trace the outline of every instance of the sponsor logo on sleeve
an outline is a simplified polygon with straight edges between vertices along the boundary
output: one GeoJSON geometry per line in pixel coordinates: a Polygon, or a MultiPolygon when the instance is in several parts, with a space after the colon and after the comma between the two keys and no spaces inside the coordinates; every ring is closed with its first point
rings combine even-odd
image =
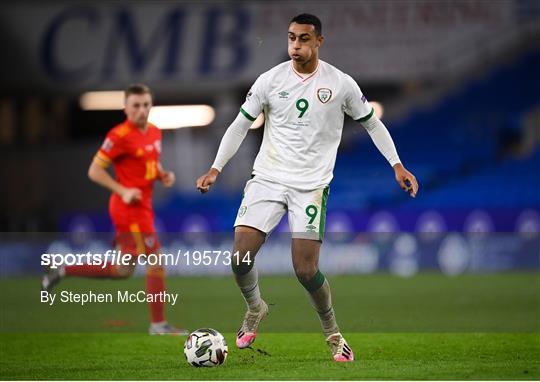
{"type": "Polygon", "coordinates": [[[103,151],[108,153],[112,149],[114,145],[113,141],[108,138],[106,138],[103,143],[101,147],[101,148],[103,151]]]}
{"type": "Polygon", "coordinates": [[[243,205],[245,206],[241,206],[241,208],[240,208],[238,213],[238,217],[243,217],[245,214],[247,210],[247,206],[243,205]]]}

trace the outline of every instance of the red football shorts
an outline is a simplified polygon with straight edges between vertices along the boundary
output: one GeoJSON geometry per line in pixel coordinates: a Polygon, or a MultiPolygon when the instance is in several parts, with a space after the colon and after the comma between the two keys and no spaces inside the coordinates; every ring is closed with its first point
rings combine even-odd
{"type": "Polygon", "coordinates": [[[115,202],[110,204],[110,214],[115,230],[115,245],[121,248],[123,254],[130,254],[134,256],[138,256],[144,254],[156,253],[160,246],[157,235],[155,231],[153,211],[148,209],[122,205],[118,206],[115,202]]]}

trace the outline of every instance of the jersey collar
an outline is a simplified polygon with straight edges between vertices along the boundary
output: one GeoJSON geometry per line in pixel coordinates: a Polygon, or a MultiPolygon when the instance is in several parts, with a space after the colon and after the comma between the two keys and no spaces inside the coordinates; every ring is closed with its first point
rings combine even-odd
{"type": "Polygon", "coordinates": [[[320,64],[320,63],[318,60],[316,69],[306,77],[303,77],[307,74],[302,74],[298,72],[294,69],[293,62],[291,59],[291,68],[294,73],[300,81],[301,82],[303,83],[312,78],[318,71],[320,64]]]}
{"type": "Polygon", "coordinates": [[[133,122],[126,118],[125,123],[126,125],[130,127],[130,129],[134,130],[141,134],[146,135],[150,129],[151,127],[151,126],[148,122],[147,124],[147,128],[145,132],[141,131],[138,127],[138,126],[133,123],[133,122]]]}

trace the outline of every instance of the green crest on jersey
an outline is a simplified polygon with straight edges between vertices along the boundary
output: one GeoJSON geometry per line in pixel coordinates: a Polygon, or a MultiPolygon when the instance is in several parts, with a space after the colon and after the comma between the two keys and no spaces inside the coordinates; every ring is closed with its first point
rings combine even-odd
{"type": "Polygon", "coordinates": [[[289,93],[285,91],[282,91],[278,93],[279,97],[279,98],[283,99],[287,99],[289,95],[289,93]]]}
{"type": "Polygon", "coordinates": [[[328,102],[331,98],[332,96],[332,92],[330,89],[326,88],[321,88],[317,90],[317,96],[318,98],[323,104],[328,102]]]}

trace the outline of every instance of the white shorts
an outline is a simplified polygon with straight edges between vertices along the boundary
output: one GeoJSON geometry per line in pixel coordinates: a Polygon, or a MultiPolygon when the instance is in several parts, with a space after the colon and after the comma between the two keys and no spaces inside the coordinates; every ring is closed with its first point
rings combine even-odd
{"type": "Polygon", "coordinates": [[[234,226],[250,226],[268,234],[277,226],[284,214],[288,212],[289,225],[293,238],[316,240],[322,241],[324,234],[327,200],[329,192],[329,186],[311,191],[303,191],[292,188],[270,181],[255,177],[248,181],[244,190],[244,194],[234,226]]]}

